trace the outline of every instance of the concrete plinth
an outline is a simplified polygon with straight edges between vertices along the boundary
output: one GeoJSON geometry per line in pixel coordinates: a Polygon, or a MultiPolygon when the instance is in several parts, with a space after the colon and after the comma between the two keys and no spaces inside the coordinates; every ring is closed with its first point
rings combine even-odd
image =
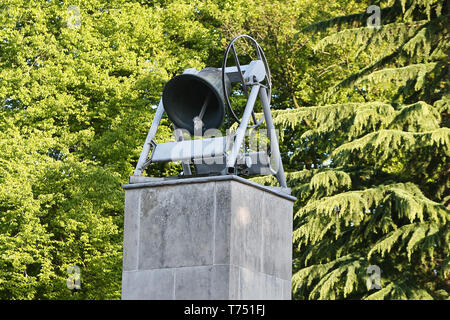
{"type": "Polygon", "coordinates": [[[236,176],[220,176],[218,177],[192,178],[137,183],[125,185],[125,213],[122,294],[123,299],[291,299],[293,202],[295,198],[291,196],[257,184],[236,176]]]}

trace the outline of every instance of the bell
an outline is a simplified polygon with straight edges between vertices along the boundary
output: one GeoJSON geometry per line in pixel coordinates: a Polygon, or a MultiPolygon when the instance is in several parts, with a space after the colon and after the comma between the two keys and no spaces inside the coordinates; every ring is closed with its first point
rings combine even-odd
{"type": "MultiPolygon", "coordinates": [[[[189,131],[192,135],[199,130],[198,124],[200,119],[201,132],[203,133],[208,129],[219,128],[224,120],[225,108],[222,81],[222,73],[220,69],[214,68],[206,68],[195,74],[188,73],[176,76],[169,81],[164,88],[162,97],[164,108],[168,116],[177,128],[185,129],[189,131]]],[[[225,75],[225,87],[228,96],[231,91],[231,83],[227,75],[225,75]]]]}

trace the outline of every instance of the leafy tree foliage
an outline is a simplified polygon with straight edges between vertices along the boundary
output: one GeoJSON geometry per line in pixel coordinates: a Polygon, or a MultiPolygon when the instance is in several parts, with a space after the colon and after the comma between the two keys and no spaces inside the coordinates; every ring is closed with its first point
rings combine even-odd
{"type": "MultiPolygon", "coordinates": [[[[447,2],[440,0],[392,0],[379,2],[382,24],[380,28],[366,28],[368,1],[257,0],[177,0],[49,1],[4,0],[0,5],[0,299],[120,299],[123,220],[123,192],[120,187],[132,175],[164,83],[187,68],[220,67],[224,47],[233,36],[245,33],[257,39],[265,50],[273,76],[274,90],[272,98],[275,122],[282,130],[282,152],[290,186],[297,197],[294,239],[294,297],[301,299],[348,298],[352,299],[447,298],[449,291],[449,173],[448,21],[447,2]],[[81,271],[81,289],[74,292],[66,289],[67,267],[78,265],[81,271]],[[378,265],[381,269],[382,290],[367,290],[368,265],[378,265]],[[69,5],[77,6],[80,12],[70,10],[69,5]]],[[[179,165],[151,165],[146,174],[173,175],[179,173],[179,165]]],[[[171,140],[171,123],[164,117],[157,141],[171,140]]],[[[274,179],[261,177],[254,180],[270,185],[274,179]]]]}
{"type": "Polygon", "coordinates": [[[447,299],[449,295],[449,210],[450,206],[449,183],[450,130],[448,126],[449,89],[448,85],[448,20],[447,3],[442,1],[406,1],[385,1],[380,3],[382,25],[378,28],[370,28],[365,25],[368,14],[352,14],[312,24],[301,31],[308,33],[316,31],[312,45],[319,56],[334,51],[338,60],[345,57],[348,70],[332,70],[334,83],[324,93],[318,106],[275,111],[275,121],[281,126],[288,126],[296,131],[295,151],[289,160],[289,183],[298,197],[294,236],[294,292],[297,299],[447,299]],[[369,289],[366,283],[369,276],[366,271],[371,264],[381,268],[381,290],[369,289]],[[298,171],[303,161],[305,169],[298,171]]]}
{"type": "MultiPolygon", "coordinates": [[[[75,1],[71,3],[80,9],[80,24],[78,28],[74,11],[68,10],[68,4],[57,1],[37,1],[34,5],[28,1],[8,0],[0,3],[0,258],[0,299],[105,299],[120,298],[123,220],[123,192],[120,187],[132,173],[151,120],[151,106],[158,103],[163,84],[175,74],[188,67],[203,68],[211,43],[208,29],[195,20],[194,4],[186,3],[151,4],[120,1],[75,1]],[[81,267],[81,291],[72,292],[66,288],[67,268],[72,265],[81,267]]],[[[158,140],[170,139],[169,124],[165,118],[158,140]]],[[[177,167],[156,168],[170,175],[177,167]]]]}

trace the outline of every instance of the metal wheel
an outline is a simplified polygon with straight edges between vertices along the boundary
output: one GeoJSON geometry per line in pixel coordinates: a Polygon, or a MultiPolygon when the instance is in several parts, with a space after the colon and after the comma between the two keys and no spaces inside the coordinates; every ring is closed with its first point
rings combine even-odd
{"type": "MultiPolygon", "coordinates": [[[[256,51],[258,59],[262,61],[264,65],[266,73],[265,80],[266,84],[262,86],[264,86],[270,103],[272,87],[271,79],[271,75],[265,55],[262,49],[255,39],[247,35],[239,35],[232,39],[228,45],[224,54],[223,62],[222,67],[222,83],[225,100],[225,102],[231,114],[238,123],[240,123],[240,118],[236,114],[232,107],[228,96],[226,92],[225,81],[225,69],[227,65],[228,56],[231,50],[233,55],[234,61],[236,66],[240,77],[242,89],[248,101],[249,93],[248,86],[245,82],[244,77],[236,50],[234,44],[238,39],[242,39],[245,38],[251,41],[256,51]]],[[[264,119],[263,115],[258,121],[253,110],[252,115],[253,125],[247,127],[250,128],[255,128],[259,126],[264,119]]]]}

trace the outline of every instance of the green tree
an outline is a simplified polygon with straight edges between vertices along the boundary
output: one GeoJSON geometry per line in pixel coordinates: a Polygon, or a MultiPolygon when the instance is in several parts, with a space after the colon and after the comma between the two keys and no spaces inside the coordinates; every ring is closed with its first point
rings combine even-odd
{"type": "MultiPolygon", "coordinates": [[[[189,67],[202,68],[214,41],[209,30],[196,20],[195,5],[187,2],[141,3],[137,1],[72,1],[70,5],[57,1],[35,1],[7,0],[0,3],[0,299],[120,299],[122,254],[123,214],[123,192],[120,187],[132,174],[151,120],[152,106],[158,103],[163,84],[174,75],[189,67]],[[75,264],[81,268],[81,290],[72,293],[66,286],[67,268],[75,264]]],[[[161,141],[171,139],[170,125],[165,118],[157,138],[161,141]]],[[[170,174],[178,171],[175,165],[148,169],[170,174]]]]}
{"type": "MultiPolygon", "coordinates": [[[[274,117],[277,124],[297,130],[297,138],[293,144],[297,147],[289,160],[288,181],[297,197],[294,231],[294,296],[299,299],[443,299],[449,298],[450,265],[449,260],[450,227],[449,160],[450,152],[448,60],[448,32],[449,18],[446,1],[403,0],[399,1],[383,1],[376,4],[381,7],[381,24],[379,28],[366,27],[366,22],[370,15],[364,12],[338,17],[306,26],[302,31],[313,34],[315,40],[310,44],[319,56],[333,52],[338,61],[345,57],[344,71],[337,65],[329,70],[335,81],[322,96],[317,106],[305,106],[289,110],[276,111],[274,117]],[[381,290],[369,289],[366,283],[369,276],[366,271],[371,264],[381,267],[381,290]],[[307,158],[313,163],[304,163],[307,158]]],[[[259,178],[255,180],[268,183],[267,178],[259,178]]]]}

